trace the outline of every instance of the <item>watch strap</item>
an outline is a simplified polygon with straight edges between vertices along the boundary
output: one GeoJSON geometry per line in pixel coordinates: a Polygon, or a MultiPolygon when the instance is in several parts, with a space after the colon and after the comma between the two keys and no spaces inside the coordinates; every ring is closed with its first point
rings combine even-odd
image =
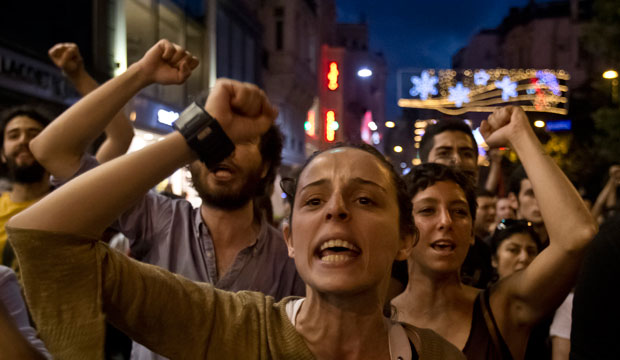
{"type": "Polygon", "coordinates": [[[196,103],[192,103],[189,107],[184,110],[174,124],[174,128],[184,136],[188,145],[198,156],[201,161],[210,169],[229,156],[235,149],[234,143],[229,138],[215,118],[206,112],[206,110],[196,103]]]}

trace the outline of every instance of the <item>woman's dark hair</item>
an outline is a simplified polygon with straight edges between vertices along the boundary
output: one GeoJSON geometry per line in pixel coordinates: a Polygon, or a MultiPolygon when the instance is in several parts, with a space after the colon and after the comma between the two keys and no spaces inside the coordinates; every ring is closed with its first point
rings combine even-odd
{"type": "Polygon", "coordinates": [[[364,151],[374,156],[389,172],[396,191],[399,213],[399,225],[401,235],[417,235],[417,230],[415,227],[412,216],[412,207],[411,202],[406,190],[406,186],[403,180],[397,173],[393,167],[380,152],[370,145],[364,144],[338,143],[327,149],[313,153],[306,161],[299,172],[296,178],[283,178],[280,184],[283,191],[286,194],[291,210],[289,221],[292,223],[295,196],[297,188],[297,183],[300,175],[307,166],[319,155],[327,151],[339,148],[351,148],[364,151]]]}
{"type": "Polygon", "coordinates": [[[536,245],[538,253],[541,251],[542,245],[539,237],[532,225],[532,223],[526,220],[503,219],[497,226],[490,238],[491,254],[495,255],[501,243],[513,235],[521,233],[529,235],[536,245]]]}
{"type": "Polygon", "coordinates": [[[408,194],[410,202],[418,192],[422,191],[440,181],[452,181],[461,187],[465,194],[472,220],[472,224],[475,219],[477,205],[476,192],[475,187],[470,177],[461,171],[455,168],[436,163],[425,163],[415,167],[404,177],[407,188],[408,194]]]}

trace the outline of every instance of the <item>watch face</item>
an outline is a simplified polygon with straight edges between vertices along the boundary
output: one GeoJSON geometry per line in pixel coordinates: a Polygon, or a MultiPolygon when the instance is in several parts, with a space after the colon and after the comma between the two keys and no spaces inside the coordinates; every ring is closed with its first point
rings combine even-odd
{"type": "Polygon", "coordinates": [[[180,114],[179,118],[175,121],[173,125],[176,130],[180,130],[188,126],[189,123],[194,123],[194,119],[202,119],[207,120],[208,118],[206,111],[195,102],[190,105],[180,114]]]}

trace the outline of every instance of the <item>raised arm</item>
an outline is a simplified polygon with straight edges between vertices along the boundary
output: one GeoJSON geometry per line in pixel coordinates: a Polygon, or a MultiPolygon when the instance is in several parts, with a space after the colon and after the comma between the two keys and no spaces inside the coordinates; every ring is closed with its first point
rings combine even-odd
{"type": "MultiPolygon", "coordinates": [[[[13,227],[54,231],[90,236],[99,236],[107,226],[149,189],[178,168],[196,159],[196,155],[188,146],[183,136],[177,132],[173,132],[160,141],[137,152],[121,156],[78,177],[55,191],[32,207],[12,218],[8,225],[13,227]]],[[[78,116],[88,108],[97,105],[101,110],[96,116],[104,117],[111,112],[145,84],[156,81],[161,83],[164,75],[178,82],[184,80],[189,74],[189,63],[195,60],[185,52],[160,41],[145,57],[154,61],[141,62],[134,65],[124,74],[108,82],[83,99],[61,116],[78,116]],[[164,67],[160,59],[168,59],[164,67]]],[[[254,138],[267,131],[278,113],[268,101],[264,92],[253,85],[225,79],[217,82],[206,103],[205,110],[215,118],[232,141],[236,143],[254,138]]]]}
{"type": "Polygon", "coordinates": [[[509,106],[496,110],[481,126],[481,131],[489,145],[495,147],[510,145],[516,152],[522,162],[533,188],[550,240],[549,246],[537,256],[528,267],[498,283],[495,299],[491,298],[491,306],[501,304],[503,299],[507,299],[513,323],[521,325],[531,325],[562,302],[574,284],[585,249],[597,231],[597,225],[575,188],[551,158],[545,154],[530,125],[527,117],[521,108],[509,106]]]}
{"type": "MultiPolygon", "coordinates": [[[[30,146],[33,153],[40,163],[52,174],[62,179],[67,179],[74,175],[79,167],[81,158],[89,145],[104,131],[106,138],[99,148],[96,154],[96,158],[101,164],[125,153],[129,147],[134,134],[132,125],[120,110],[111,117],[103,119],[88,116],[79,118],[73,117],[61,117],[52,123],[33,140],[30,146]]],[[[49,49],[49,55],[53,62],[59,67],[81,95],[86,96],[100,85],[86,72],[77,44],[71,43],[60,43],[49,49]]]]}

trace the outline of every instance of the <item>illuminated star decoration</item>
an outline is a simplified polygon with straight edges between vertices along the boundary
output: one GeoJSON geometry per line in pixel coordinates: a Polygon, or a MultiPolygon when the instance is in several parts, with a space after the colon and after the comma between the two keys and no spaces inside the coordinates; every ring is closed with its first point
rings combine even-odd
{"type": "Polygon", "coordinates": [[[561,95],[561,92],[559,88],[559,83],[557,77],[553,74],[549,72],[540,70],[538,70],[536,74],[537,78],[541,80],[539,81],[544,84],[551,90],[554,95],[559,96],[561,95]]]}
{"type": "Polygon", "coordinates": [[[516,82],[511,82],[510,78],[508,76],[504,76],[504,78],[500,81],[495,81],[495,86],[500,89],[502,89],[502,100],[504,101],[508,101],[510,97],[517,97],[518,95],[516,90],[517,84],[516,82]]]}
{"type": "Polygon", "coordinates": [[[422,71],[421,77],[415,76],[411,76],[411,81],[413,85],[409,92],[411,96],[418,96],[419,94],[421,100],[427,100],[429,94],[433,95],[437,95],[438,92],[435,86],[438,82],[438,77],[429,75],[428,71],[422,71]]]}
{"type": "Polygon", "coordinates": [[[470,99],[469,98],[470,88],[464,87],[462,83],[458,82],[455,87],[450,87],[449,90],[450,95],[447,100],[455,102],[456,107],[462,107],[462,103],[469,103],[470,99]]]}
{"type": "Polygon", "coordinates": [[[474,84],[478,86],[486,86],[490,77],[490,76],[486,71],[482,70],[478,71],[474,74],[474,84]]]}

